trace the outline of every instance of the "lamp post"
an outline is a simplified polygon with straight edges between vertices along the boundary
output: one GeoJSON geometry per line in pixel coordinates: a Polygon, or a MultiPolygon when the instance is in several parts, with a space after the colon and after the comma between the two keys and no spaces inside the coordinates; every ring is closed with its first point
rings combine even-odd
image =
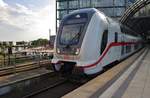
{"type": "Polygon", "coordinates": [[[51,34],[51,29],[49,29],[49,47],[51,44],[51,40],[50,42],[51,34]]]}

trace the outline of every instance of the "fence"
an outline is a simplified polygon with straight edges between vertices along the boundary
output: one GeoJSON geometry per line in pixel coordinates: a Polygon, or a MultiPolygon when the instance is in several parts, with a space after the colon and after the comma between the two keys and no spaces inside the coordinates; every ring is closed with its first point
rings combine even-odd
{"type": "Polygon", "coordinates": [[[29,63],[30,62],[37,62],[38,63],[39,62],[40,64],[40,61],[47,60],[51,60],[52,59],[52,55],[45,55],[47,54],[43,55],[38,54],[30,55],[26,55],[18,53],[17,54],[13,54],[11,55],[5,54],[0,57],[0,68],[2,68],[16,65],[29,63]]]}

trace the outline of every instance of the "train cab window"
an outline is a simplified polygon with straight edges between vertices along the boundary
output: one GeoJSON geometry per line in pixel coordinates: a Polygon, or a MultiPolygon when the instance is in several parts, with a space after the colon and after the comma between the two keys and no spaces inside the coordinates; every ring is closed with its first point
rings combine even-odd
{"type": "Polygon", "coordinates": [[[63,28],[62,33],[60,39],[61,44],[70,44],[68,45],[72,44],[70,45],[76,44],[80,41],[79,40],[82,28],[83,28],[83,24],[73,24],[69,25],[65,25],[63,28]]]}
{"type": "Polygon", "coordinates": [[[86,26],[87,20],[88,20],[88,16],[87,13],[76,13],[78,14],[74,14],[69,16],[63,20],[61,26],[59,30],[59,35],[60,33],[59,38],[59,44],[64,45],[78,45],[80,43],[81,37],[81,35],[82,37],[84,33],[83,33],[86,26]]]}
{"type": "Polygon", "coordinates": [[[102,37],[101,46],[101,55],[105,49],[107,45],[108,39],[108,30],[105,30],[102,37]]]}
{"type": "Polygon", "coordinates": [[[118,41],[118,34],[119,33],[115,32],[115,43],[119,42],[118,41]]]}

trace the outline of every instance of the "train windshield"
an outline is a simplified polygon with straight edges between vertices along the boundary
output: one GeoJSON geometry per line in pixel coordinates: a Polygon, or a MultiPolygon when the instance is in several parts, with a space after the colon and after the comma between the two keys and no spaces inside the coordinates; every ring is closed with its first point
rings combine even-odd
{"type": "Polygon", "coordinates": [[[84,28],[87,22],[88,18],[87,13],[78,13],[76,14],[70,15],[70,16],[65,19],[64,19],[62,27],[60,30],[60,38],[59,40],[60,44],[67,45],[76,45],[80,42],[81,36],[84,30],[84,28]]]}
{"type": "Polygon", "coordinates": [[[80,37],[83,27],[83,24],[71,24],[69,25],[64,25],[62,31],[60,39],[60,42],[61,44],[70,45],[78,44],[80,37]]]}

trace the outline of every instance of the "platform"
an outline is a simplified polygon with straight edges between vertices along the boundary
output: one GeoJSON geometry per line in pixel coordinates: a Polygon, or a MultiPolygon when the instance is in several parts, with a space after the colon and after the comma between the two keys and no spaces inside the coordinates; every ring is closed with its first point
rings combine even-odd
{"type": "Polygon", "coordinates": [[[28,71],[27,71],[16,73],[10,75],[0,76],[0,88],[5,86],[10,85],[14,83],[15,83],[29,79],[35,78],[36,77],[41,76],[45,74],[47,74],[53,71],[49,70],[44,69],[46,68],[38,68],[40,69],[36,69],[28,71]]]}
{"type": "Polygon", "coordinates": [[[150,98],[150,51],[149,51],[139,64],[134,64],[120,77],[119,78],[116,82],[111,85],[103,94],[98,97],[101,98],[150,98]]]}
{"type": "Polygon", "coordinates": [[[141,53],[139,52],[134,55],[130,57],[126,60],[117,65],[103,74],[100,75],[94,79],[70,93],[62,97],[65,98],[149,98],[150,94],[150,55],[150,51],[147,50],[149,49],[145,49],[144,53],[141,49],[141,53]]]}

